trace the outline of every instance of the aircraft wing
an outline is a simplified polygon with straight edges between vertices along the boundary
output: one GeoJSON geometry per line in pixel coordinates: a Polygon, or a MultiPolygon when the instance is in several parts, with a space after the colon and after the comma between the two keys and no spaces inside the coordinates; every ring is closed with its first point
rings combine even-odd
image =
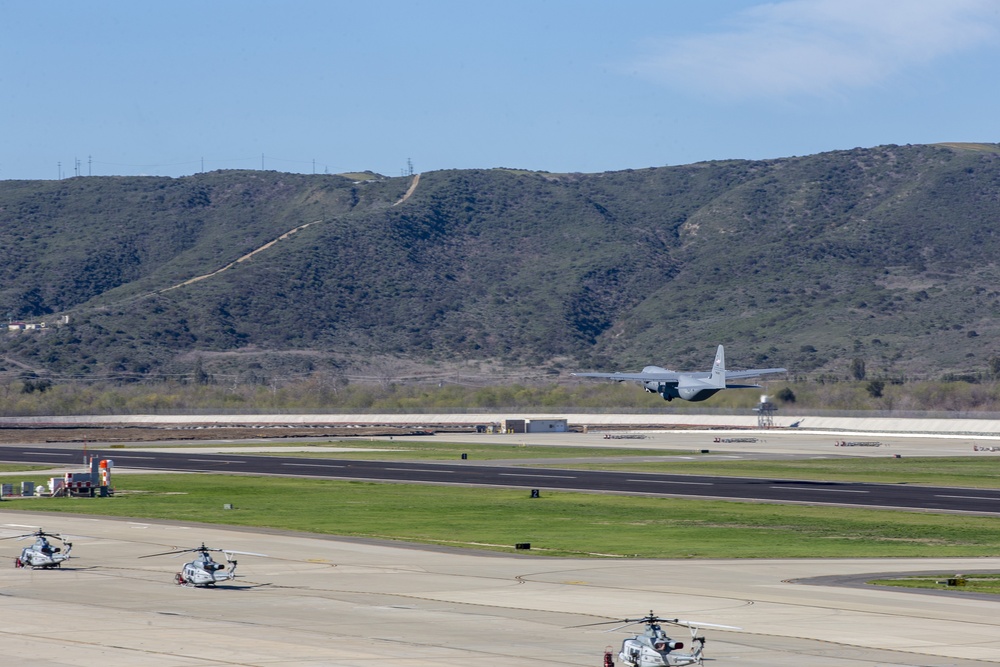
{"type": "Polygon", "coordinates": [[[677,381],[681,374],[673,371],[666,371],[662,372],[649,372],[627,373],[618,372],[612,373],[571,373],[570,375],[578,377],[583,377],[604,378],[623,381],[677,381]]]}
{"type": "Polygon", "coordinates": [[[784,373],[788,370],[784,368],[771,368],[767,369],[752,369],[736,371],[726,370],[726,377],[727,381],[730,379],[752,378],[767,374],[784,373]]]}

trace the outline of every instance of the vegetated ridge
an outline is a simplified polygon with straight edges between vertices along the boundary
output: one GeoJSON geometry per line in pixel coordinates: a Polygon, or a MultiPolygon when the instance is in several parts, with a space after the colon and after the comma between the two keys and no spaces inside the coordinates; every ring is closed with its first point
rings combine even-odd
{"type": "Polygon", "coordinates": [[[708,368],[717,343],[725,343],[730,367],[786,366],[795,374],[857,375],[859,361],[869,377],[980,376],[1000,371],[1000,144],[943,144],[875,147],[764,161],[733,160],[595,174],[557,174],[506,169],[440,171],[399,178],[304,175],[259,171],[220,171],[185,177],[81,177],[55,181],[0,181],[0,243],[8,250],[0,276],[0,307],[8,322],[47,323],[44,330],[9,330],[0,337],[0,373],[48,376],[157,378],[205,373],[260,379],[319,371],[399,375],[400,369],[467,368],[468,372],[622,370],[654,363],[684,370],[708,368]]]}

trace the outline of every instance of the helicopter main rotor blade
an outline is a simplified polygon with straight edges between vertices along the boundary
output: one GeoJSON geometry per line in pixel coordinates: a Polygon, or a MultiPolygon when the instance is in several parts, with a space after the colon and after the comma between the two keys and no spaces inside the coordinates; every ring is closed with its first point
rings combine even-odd
{"type": "Polygon", "coordinates": [[[624,624],[604,632],[610,632],[640,623],[648,623],[661,621],[668,622],[672,622],[668,619],[662,619],[651,614],[651,615],[641,618],[627,619],[619,619],[610,621],[572,626],[570,628],[590,627],[593,626],[615,624],[624,624]]]}
{"type": "Polygon", "coordinates": [[[259,553],[234,550],[217,548],[208,548],[203,547],[195,550],[197,551],[208,552],[215,552],[224,554],[226,558],[231,560],[230,556],[236,554],[263,557],[268,557],[268,555],[259,553]]]}
{"type": "Polygon", "coordinates": [[[140,556],[137,558],[143,558],[159,556],[172,555],[178,555],[183,553],[187,553],[196,551],[200,551],[202,549],[183,549],[179,550],[176,550],[145,555],[140,556]]]}
{"type": "Polygon", "coordinates": [[[615,623],[621,623],[621,620],[614,620],[612,621],[601,622],[595,623],[586,624],[571,626],[569,626],[565,629],[572,629],[585,627],[589,627],[603,625],[607,625],[615,623]]]}
{"type": "Polygon", "coordinates": [[[233,554],[254,556],[261,557],[270,557],[266,554],[252,552],[240,551],[224,549],[222,552],[226,554],[233,554]]]}
{"type": "Polygon", "coordinates": [[[697,621],[690,621],[679,619],[667,620],[663,618],[663,622],[669,623],[675,625],[687,627],[696,629],[701,628],[728,629],[731,630],[742,630],[742,627],[710,623],[705,623],[697,621]]]}

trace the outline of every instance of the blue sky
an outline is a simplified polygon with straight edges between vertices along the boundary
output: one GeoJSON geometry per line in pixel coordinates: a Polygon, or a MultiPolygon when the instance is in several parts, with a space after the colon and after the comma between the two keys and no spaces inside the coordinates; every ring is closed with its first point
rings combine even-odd
{"type": "Polygon", "coordinates": [[[0,179],[50,179],[79,175],[185,175],[204,170],[244,168],[316,173],[370,170],[390,176],[402,175],[410,159],[415,170],[510,167],[557,172],[596,172],[734,158],[762,159],[878,145],[953,141],[1000,142],[1000,3],[995,0],[777,0],[773,2],[662,0],[518,0],[238,1],[0,0],[0,179]]]}

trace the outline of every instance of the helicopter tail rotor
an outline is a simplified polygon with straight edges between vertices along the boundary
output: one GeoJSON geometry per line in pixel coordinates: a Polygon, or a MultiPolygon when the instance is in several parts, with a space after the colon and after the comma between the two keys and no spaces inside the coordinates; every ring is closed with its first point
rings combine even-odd
{"type": "Polygon", "coordinates": [[[703,652],[706,641],[705,637],[693,636],[693,642],[698,644],[693,654],[699,666],[700,667],[704,664],[703,652]]]}

